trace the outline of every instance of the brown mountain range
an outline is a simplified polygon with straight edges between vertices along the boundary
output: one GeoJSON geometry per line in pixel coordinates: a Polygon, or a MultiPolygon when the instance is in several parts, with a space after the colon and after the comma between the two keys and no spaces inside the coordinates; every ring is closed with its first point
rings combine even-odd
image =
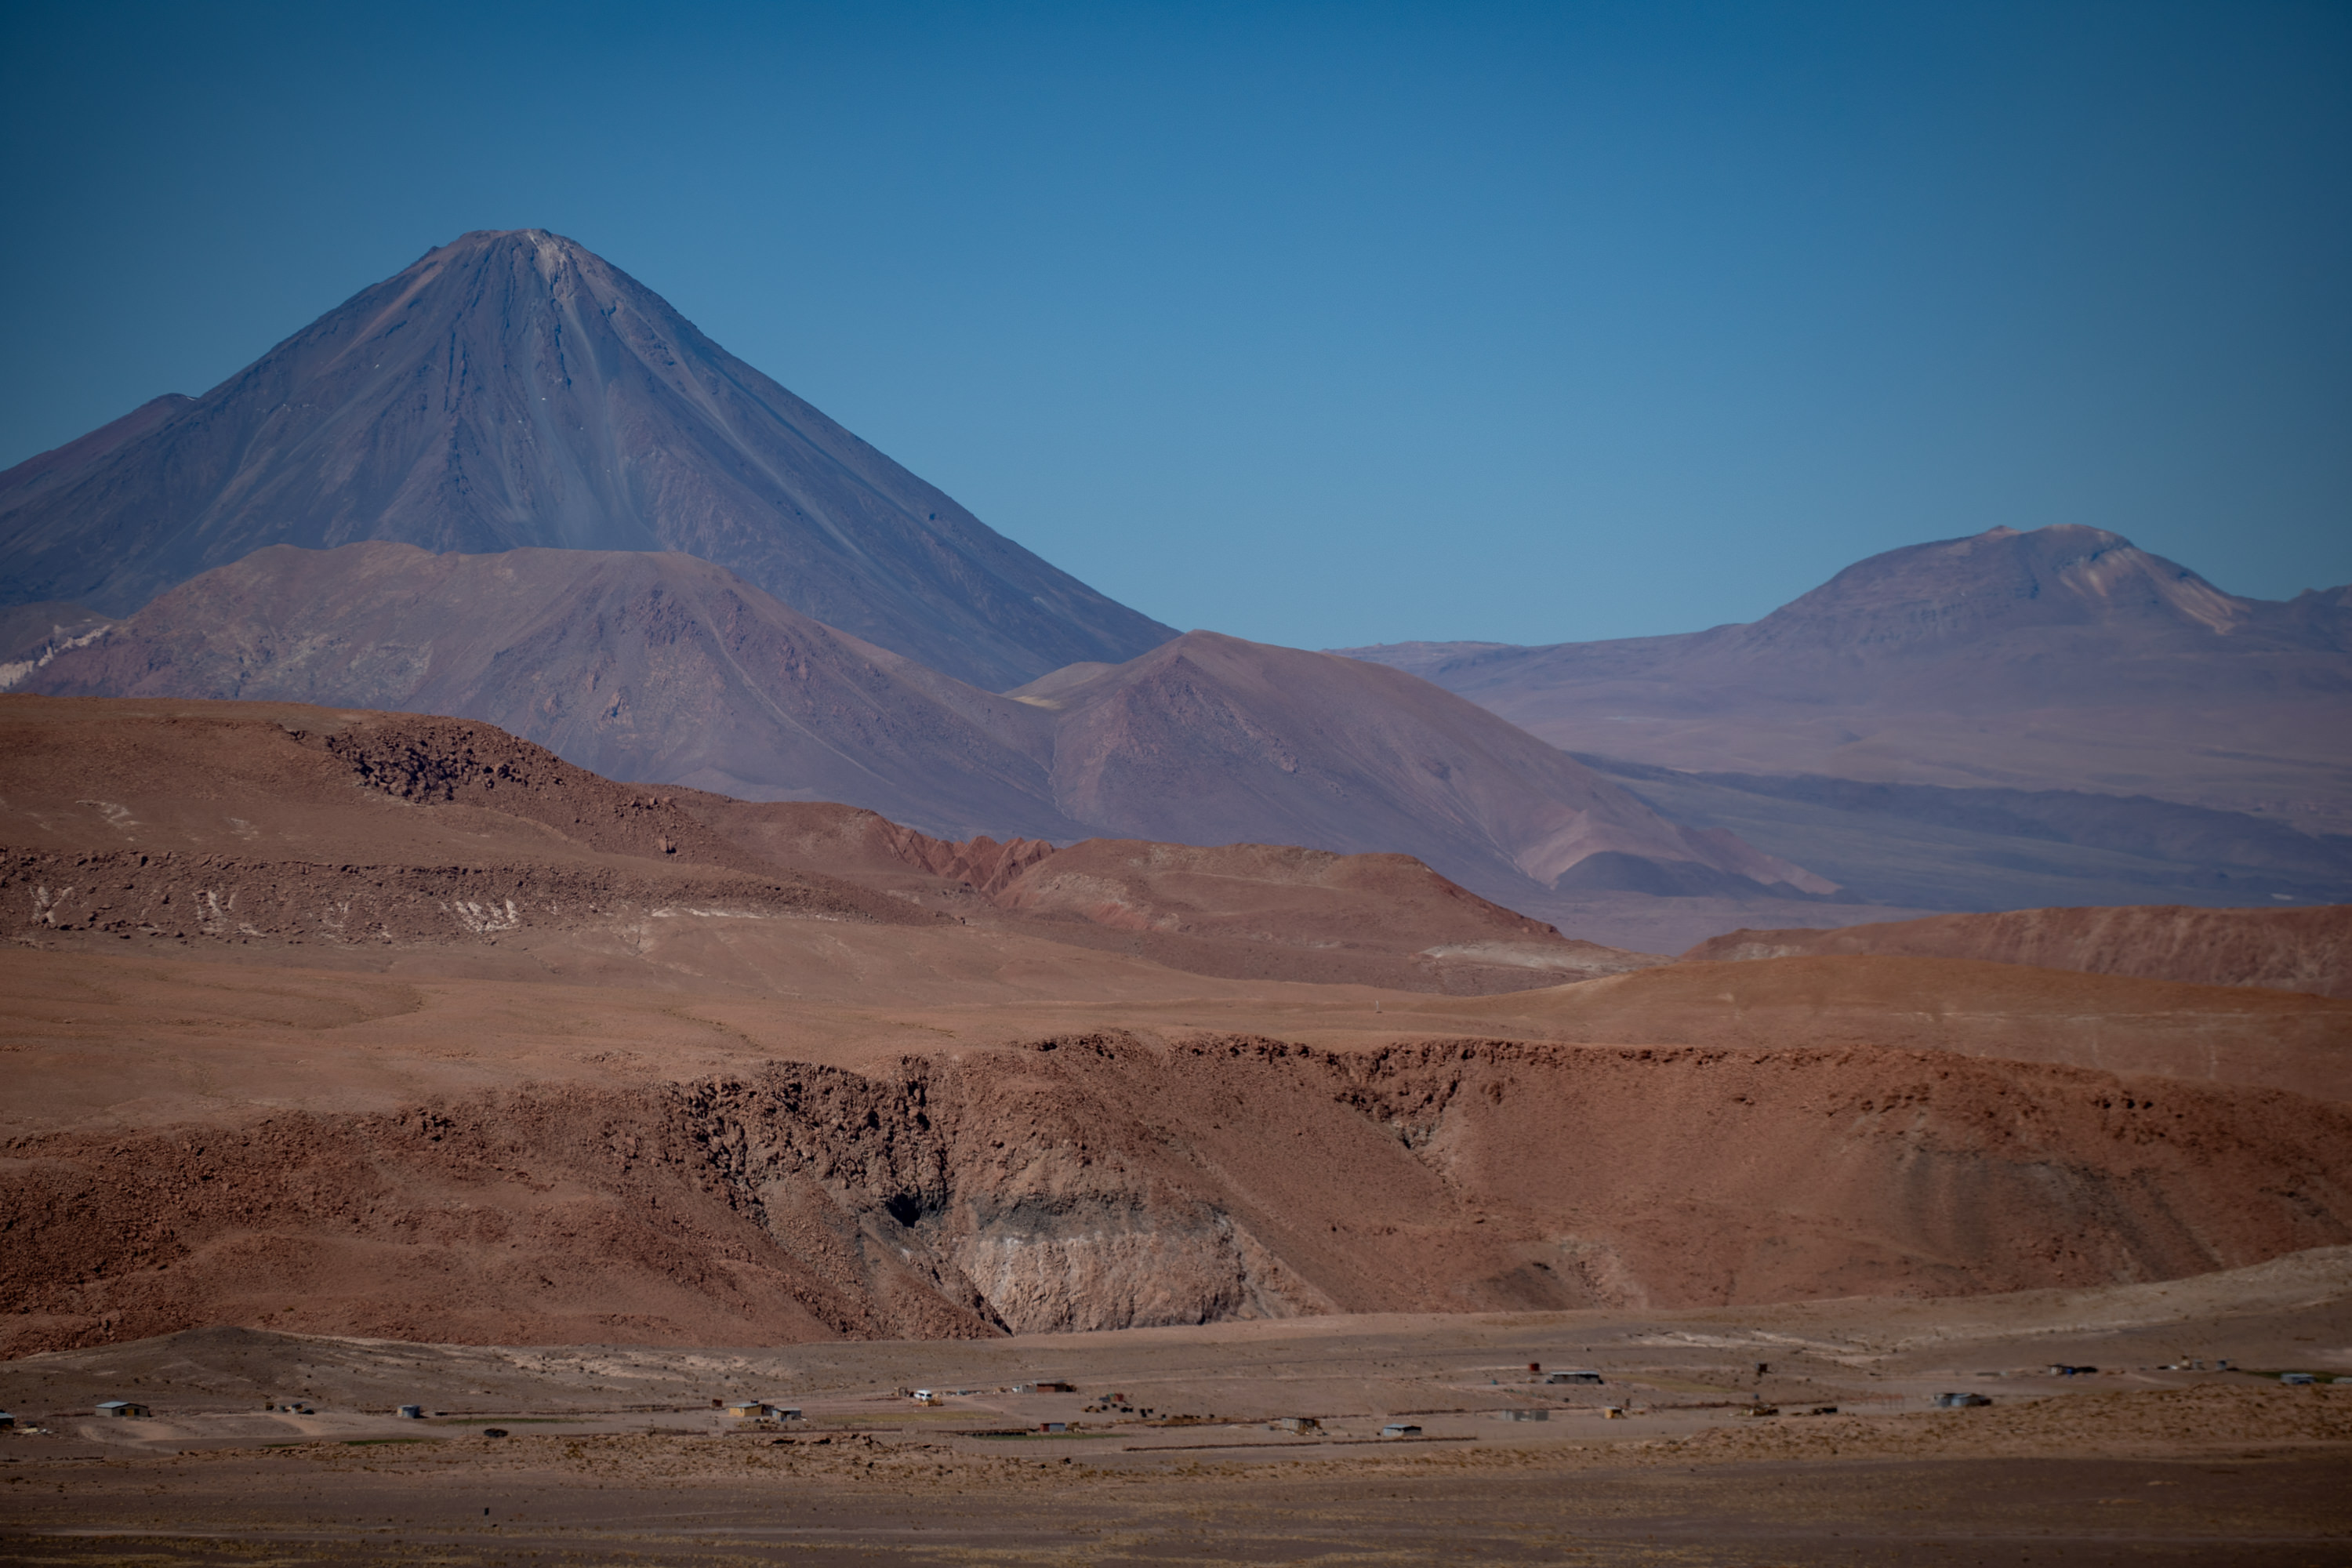
{"type": "Polygon", "coordinates": [[[1471,703],[1414,678],[1363,662],[1193,632],[1120,666],[1082,665],[1003,696],[984,692],[812,621],[710,563],[675,554],[538,550],[439,557],[399,543],[364,543],[322,552],[273,546],[170,591],[103,636],[27,673],[20,689],[58,695],[218,698],[330,703],[447,713],[491,721],[606,775],[763,799],[830,800],[871,808],[939,837],[1133,838],[1194,844],[1292,844],[1341,854],[1406,853],[1486,897],[1545,918],[1544,900],[1615,892],[1719,895],[1788,902],[1834,894],[1834,885],[1722,833],[1684,828],[1622,788],[1471,703]]]}
{"type": "Polygon", "coordinates": [[[469,233],[338,307],[200,398],[162,397],[89,436],[0,473],[0,603],[68,601],[120,616],[170,586],[273,543],[323,547],[366,540],[403,541],[436,552],[493,552],[528,546],[682,552],[721,563],[807,616],[976,684],[1000,689],[1078,659],[1126,659],[1174,634],[1103,596],[983,525],[962,508],[705,336],[652,291],[572,241],[539,230],[469,233]]]}

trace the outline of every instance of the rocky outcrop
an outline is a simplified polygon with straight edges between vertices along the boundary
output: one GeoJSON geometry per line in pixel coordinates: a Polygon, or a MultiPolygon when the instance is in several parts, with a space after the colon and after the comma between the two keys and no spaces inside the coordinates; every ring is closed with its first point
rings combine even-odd
{"type": "Polygon", "coordinates": [[[268,1115],[235,1127],[39,1135],[0,1149],[0,1290],[9,1353],[151,1335],[212,1321],[445,1342],[730,1343],[1102,1329],[1320,1312],[1727,1304],[1846,1294],[1948,1294],[2179,1277],[2352,1240],[2352,1111],[2290,1095],[1906,1051],[1573,1047],[1464,1041],[1337,1054],[1254,1037],[1204,1039],[1169,1048],[1096,1035],[855,1073],[801,1062],[648,1091],[554,1088],[426,1104],[389,1115],[268,1115]]]}

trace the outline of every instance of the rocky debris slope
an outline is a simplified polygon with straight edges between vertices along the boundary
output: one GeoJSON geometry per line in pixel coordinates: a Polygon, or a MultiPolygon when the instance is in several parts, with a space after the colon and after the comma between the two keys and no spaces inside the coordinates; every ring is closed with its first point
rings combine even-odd
{"type": "Polygon", "coordinates": [[[1738,931],[1702,942],[1683,956],[1693,961],[1746,961],[1802,955],[1858,954],[1964,959],[2213,985],[2259,986],[2352,999],[2352,905],[2314,909],[2239,910],[2159,906],[2028,910],[1986,914],[1948,915],[1901,922],[1822,931],[1738,931]]]}
{"type": "Polygon", "coordinates": [[[257,1116],[237,1127],[26,1136],[0,1150],[0,1279],[10,1353],[140,1337],[214,1321],[453,1342],[750,1342],[1080,1330],[1322,1312],[1735,1304],[1840,1295],[1958,1294],[2180,1277],[2352,1240],[2352,1111],[2288,1095],[1895,1050],[1580,1047],[1457,1040],[1336,1054],[1255,1038],[1206,1038],[1170,1047],[1097,1035],[900,1063],[871,1076],[802,1063],[628,1093],[584,1087],[476,1096],[383,1114],[257,1116]]]}

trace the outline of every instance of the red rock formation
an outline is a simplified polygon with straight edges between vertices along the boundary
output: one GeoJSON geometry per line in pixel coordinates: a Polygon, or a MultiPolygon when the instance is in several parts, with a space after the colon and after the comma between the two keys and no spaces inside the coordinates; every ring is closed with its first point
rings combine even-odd
{"type": "Polygon", "coordinates": [[[1203,1040],[1171,1049],[1093,1036],[951,1059],[910,1058],[881,1077],[781,1062],[762,1076],[625,1094],[576,1089],[447,1100],[387,1115],[257,1116],[230,1127],[28,1137],[0,1165],[0,1279],[10,1352],[145,1336],[212,1321],[448,1342],[730,1342],[1084,1329],[1316,1312],[1748,1303],[1827,1295],[1962,1293],[2178,1277],[2352,1239],[2352,1112],[2278,1094],[1904,1051],[1577,1047],[1463,1041],[1329,1054],[1255,1039],[1203,1040]]]}

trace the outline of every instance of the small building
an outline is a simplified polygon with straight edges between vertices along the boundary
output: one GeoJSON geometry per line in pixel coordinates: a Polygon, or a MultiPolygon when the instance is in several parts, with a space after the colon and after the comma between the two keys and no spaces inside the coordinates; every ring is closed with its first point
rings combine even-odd
{"type": "Polygon", "coordinates": [[[1496,1413],[1498,1419],[1514,1422],[1540,1422],[1549,1420],[1550,1411],[1541,1408],[1506,1409],[1496,1413]]]}
{"type": "Polygon", "coordinates": [[[1319,1431],[1319,1421],[1316,1418],[1301,1416],[1280,1418],[1275,1425],[1277,1429],[1293,1433],[1308,1433],[1319,1431]]]}
{"type": "Polygon", "coordinates": [[[1423,1428],[1417,1425],[1399,1422],[1387,1424],[1381,1428],[1381,1436],[1387,1438],[1417,1437],[1423,1435],[1423,1428]]]}
{"type": "Polygon", "coordinates": [[[1599,1372],[1588,1369],[1576,1369],[1553,1372],[1546,1376],[1545,1381],[1548,1384],[1573,1384],[1601,1385],[1605,1381],[1599,1372]]]}
{"type": "Polygon", "coordinates": [[[1068,1429],[1068,1424],[1065,1422],[1049,1421],[1041,1423],[1038,1429],[1041,1433],[1051,1434],[1066,1433],[1068,1429]]]}
{"type": "Polygon", "coordinates": [[[2315,1384],[2317,1381],[2315,1375],[2306,1373],[2294,1372],[2283,1373],[2279,1380],[2282,1384],[2300,1386],[2315,1384]]]}
{"type": "Polygon", "coordinates": [[[12,1430],[15,1426],[15,1419],[12,1414],[4,1410],[0,1410],[0,1430],[12,1430]]]}
{"type": "Polygon", "coordinates": [[[424,1418],[424,1411],[421,1405],[414,1404],[404,1404],[397,1407],[397,1415],[399,1418],[415,1420],[424,1418]]]}
{"type": "Polygon", "coordinates": [[[740,1400],[723,1405],[724,1414],[730,1417],[739,1419],[759,1419],[770,1417],[772,1406],[764,1401],[753,1400],[740,1400]]]}
{"type": "Polygon", "coordinates": [[[152,1415],[151,1407],[142,1403],[127,1400],[111,1400],[97,1405],[96,1411],[99,1415],[109,1417],[145,1418],[152,1415]]]}
{"type": "Polygon", "coordinates": [[[1056,1393],[1068,1394],[1076,1392],[1076,1385],[1072,1383],[1065,1381],[1039,1381],[1028,1386],[1033,1391],[1038,1393],[1056,1393]]]}
{"type": "Polygon", "coordinates": [[[1957,1408],[1990,1405],[1993,1402],[1990,1397],[1972,1392],[1946,1392],[1934,1394],[1932,1403],[1936,1408],[1957,1408]]]}
{"type": "Polygon", "coordinates": [[[921,1405],[934,1405],[942,1403],[942,1396],[931,1389],[924,1388],[914,1389],[911,1395],[913,1403],[921,1405]]]}

